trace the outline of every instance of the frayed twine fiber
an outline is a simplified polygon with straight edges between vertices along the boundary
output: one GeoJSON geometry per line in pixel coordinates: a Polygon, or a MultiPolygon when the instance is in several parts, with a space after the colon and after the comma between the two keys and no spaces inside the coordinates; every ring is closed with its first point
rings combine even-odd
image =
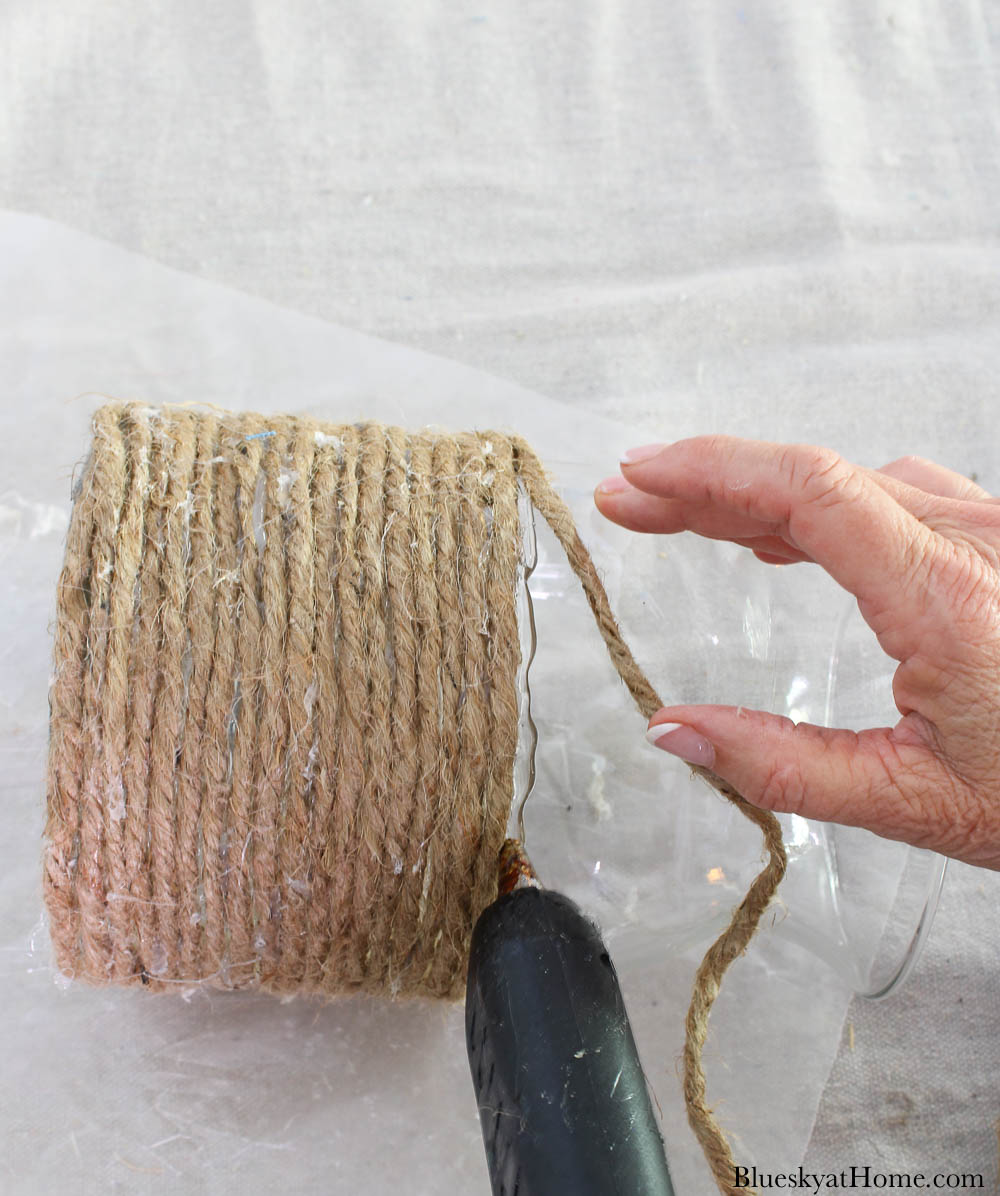
{"type": "MultiPolygon", "coordinates": [[[[554,531],[583,587],[616,668],[647,718],[662,704],[623,640],[595,568],[567,509],[524,440],[500,433],[414,433],[377,424],[325,425],[305,418],[111,404],[95,413],[93,446],[74,505],[58,592],[51,722],[44,886],[58,966],[69,978],[166,990],[202,985],[286,993],[370,993],[458,998],[464,987],[471,930],[480,911],[497,896],[498,860],[509,815],[518,727],[517,674],[520,656],[515,597],[522,541],[518,483],[554,531]]],[[[693,768],[761,829],[770,859],[699,968],[687,1021],[684,1089],[691,1121],[722,1191],[733,1191],[733,1156],[706,1103],[701,1057],[711,1007],[725,969],[745,949],[784,872],[785,854],[775,816],[749,805],[721,777],[693,768]]]]}

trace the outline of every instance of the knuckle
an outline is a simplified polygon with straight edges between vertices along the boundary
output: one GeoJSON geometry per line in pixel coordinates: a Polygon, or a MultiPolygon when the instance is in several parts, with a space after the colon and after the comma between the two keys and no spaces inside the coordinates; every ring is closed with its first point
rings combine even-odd
{"type": "Polygon", "coordinates": [[[739,438],[723,433],[707,433],[693,439],[693,441],[716,453],[721,454],[731,452],[739,443],[739,438]]]}
{"type": "Polygon", "coordinates": [[[896,521],[900,573],[906,587],[919,598],[923,594],[929,591],[931,575],[938,563],[937,556],[929,542],[927,531],[921,526],[909,525],[901,518],[896,521]]]}
{"type": "Polygon", "coordinates": [[[966,635],[970,625],[992,630],[1000,629],[1000,598],[990,564],[979,552],[951,541],[945,541],[945,545],[933,562],[935,595],[943,606],[945,615],[961,624],[966,635]]]}
{"type": "Polygon", "coordinates": [[[995,587],[987,583],[983,559],[973,552],[963,550],[953,544],[947,553],[942,572],[946,596],[957,611],[978,611],[985,600],[996,601],[995,587]]]}
{"type": "Polygon", "coordinates": [[[994,577],[1000,570],[1000,506],[984,503],[970,503],[963,506],[961,526],[953,529],[945,527],[943,531],[976,556],[979,561],[993,573],[994,577]]]}
{"type": "Polygon", "coordinates": [[[802,808],[805,792],[804,779],[800,762],[794,758],[773,761],[764,776],[757,803],[764,808],[785,813],[799,813],[802,808]]]}
{"type": "Polygon", "coordinates": [[[791,445],[783,449],[779,466],[792,489],[800,494],[807,503],[823,506],[833,505],[851,497],[854,490],[852,468],[836,451],[823,446],[803,445],[791,445]]]}
{"type": "Polygon", "coordinates": [[[792,543],[796,546],[811,543],[816,534],[818,522],[826,518],[826,513],[861,496],[860,480],[855,469],[834,450],[820,446],[797,445],[789,446],[782,454],[780,467],[785,478],[788,495],[784,519],[792,543]]]}
{"type": "Polygon", "coordinates": [[[740,442],[737,438],[721,433],[713,433],[694,438],[690,443],[696,448],[698,458],[709,465],[713,479],[717,479],[720,483],[726,473],[733,465],[734,459],[739,451],[740,442]]]}
{"type": "Polygon", "coordinates": [[[914,751],[913,746],[891,740],[881,742],[878,756],[884,774],[882,786],[874,786],[873,798],[890,816],[894,825],[893,838],[974,863],[976,856],[995,849],[998,819],[994,804],[986,800],[984,788],[962,776],[936,752],[914,751]]]}
{"type": "Polygon", "coordinates": [[[700,459],[705,458],[717,465],[723,461],[732,454],[734,444],[737,443],[737,438],[721,433],[707,433],[676,442],[675,447],[683,445],[694,457],[700,459]]]}

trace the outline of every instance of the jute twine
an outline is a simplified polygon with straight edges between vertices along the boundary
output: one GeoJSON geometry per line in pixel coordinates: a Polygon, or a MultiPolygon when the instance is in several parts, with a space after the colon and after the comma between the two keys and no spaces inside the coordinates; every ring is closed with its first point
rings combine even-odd
{"type": "MultiPolygon", "coordinates": [[[[377,424],[329,425],[302,418],[111,403],[95,413],[92,449],[75,500],[57,598],[44,885],[58,967],[68,978],[168,990],[200,985],[281,993],[370,993],[458,998],[463,990],[471,931],[479,914],[497,895],[498,860],[510,811],[518,724],[519,639],[515,598],[521,558],[520,485],[557,537],[583,587],[618,674],[647,718],[663,705],[622,638],[599,576],[567,509],[524,439],[500,433],[410,432],[377,424]]],[[[733,1155],[707,1104],[701,1058],[711,1008],[728,965],[744,951],[785,870],[779,823],[707,769],[691,770],[732,801],[763,833],[769,860],[698,969],[687,1024],[684,1089],[690,1121],[723,1192],[735,1191],[733,1155]]]]}

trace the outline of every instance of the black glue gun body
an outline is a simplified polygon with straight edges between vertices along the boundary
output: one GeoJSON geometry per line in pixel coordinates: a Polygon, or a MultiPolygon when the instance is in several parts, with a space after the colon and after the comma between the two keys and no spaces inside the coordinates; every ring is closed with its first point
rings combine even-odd
{"type": "Polygon", "coordinates": [[[482,913],[473,933],[466,997],[466,1038],[494,1196],[673,1196],[665,1155],[614,967],[596,927],[566,896],[536,887],[523,887],[503,895],[482,913]]]}

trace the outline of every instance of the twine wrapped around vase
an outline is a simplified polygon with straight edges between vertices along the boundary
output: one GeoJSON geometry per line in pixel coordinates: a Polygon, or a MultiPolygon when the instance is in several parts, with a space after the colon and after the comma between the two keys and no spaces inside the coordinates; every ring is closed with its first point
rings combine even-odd
{"type": "MultiPolygon", "coordinates": [[[[662,706],[620,634],[597,573],[567,509],[523,438],[496,432],[411,432],[374,423],[331,425],[300,418],[112,403],[95,413],[93,446],[75,500],[57,598],[44,885],[58,967],[67,975],[98,984],[134,984],[167,991],[199,984],[282,993],[373,993],[457,998],[463,990],[472,926],[497,893],[497,862],[509,816],[518,728],[519,639],[515,598],[521,561],[520,486],[554,531],[583,587],[617,670],[646,717],[662,706]]],[[[723,1190],[732,1188],[732,1155],[706,1104],[700,1057],[711,1006],[726,967],[744,950],[784,871],[784,851],[775,817],[748,804],[721,777],[694,769],[762,829],[770,859],[699,969],[687,1024],[685,1094],[692,1123],[723,1190]]]]}

